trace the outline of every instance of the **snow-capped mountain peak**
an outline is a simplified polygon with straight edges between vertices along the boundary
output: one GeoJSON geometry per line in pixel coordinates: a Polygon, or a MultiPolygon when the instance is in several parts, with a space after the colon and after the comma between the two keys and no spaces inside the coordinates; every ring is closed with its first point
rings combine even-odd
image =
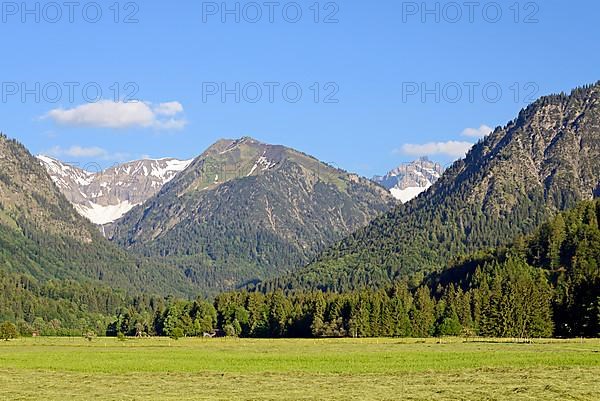
{"type": "Polygon", "coordinates": [[[83,186],[91,184],[93,174],[75,166],[69,165],[47,156],[39,155],[37,157],[45,167],[55,182],[60,187],[67,185],[68,180],[72,180],[78,184],[83,186]]]}
{"type": "Polygon", "coordinates": [[[180,160],[172,158],[138,160],[114,166],[98,172],[90,172],[83,169],[44,155],[37,155],[38,160],[44,166],[55,183],[79,213],[94,223],[101,225],[113,222],[121,217],[135,206],[140,204],[158,192],[163,186],[191,164],[192,160],[180,160]]]}
{"type": "Polygon", "coordinates": [[[423,157],[415,161],[403,164],[391,171],[383,177],[379,176],[374,177],[374,180],[389,190],[394,197],[404,203],[409,201],[428,189],[440,178],[443,173],[443,167],[438,163],[433,162],[426,157],[423,157]]]}

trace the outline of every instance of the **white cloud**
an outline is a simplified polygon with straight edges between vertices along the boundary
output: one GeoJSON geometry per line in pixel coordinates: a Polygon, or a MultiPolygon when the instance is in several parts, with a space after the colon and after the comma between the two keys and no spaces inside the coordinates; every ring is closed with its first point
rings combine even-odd
{"type": "Polygon", "coordinates": [[[55,146],[46,152],[44,152],[52,156],[59,157],[63,156],[78,157],[105,157],[108,153],[106,150],[99,147],[90,147],[72,146],[66,149],[59,146],[55,146]]]}
{"type": "Polygon", "coordinates": [[[493,132],[492,128],[486,125],[482,125],[478,128],[466,128],[461,134],[462,136],[474,138],[482,138],[488,135],[493,132]]]}
{"type": "Polygon", "coordinates": [[[61,125],[118,129],[131,128],[151,128],[163,130],[171,130],[182,129],[186,124],[186,120],[173,118],[161,120],[160,116],[168,116],[172,117],[184,111],[182,106],[179,102],[162,103],[152,109],[152,103],[144,102],[116,102],[104,100],[96,103],[85,104],[69,109],[53,109],[43,117],[49,118],[61,125]]]}
{"type": "Polygon", "coordinates": [[[155,128],[163,130],[180,130],[184,128],[187,124],[187,121],[182,119],[175,119],[171,118],[171,119],[159,121],[156,121],[155,126],[155,128]]]}
{"type": "Polygon", "coordinates": [[[147,127],[152,125],[155,119],[155,115],[146,103],[138,102],[123,102],[102,101],[95,103],[86,104],[70,109],[54,109],[47,113],[47,117],[51,118],[56,122],[63,125],[84,126],[107,128],[127,128],[137,126],[147,127]]]}
{"type": "MultiPolygon", "coordinates": [[[[474,144],[470,142],[449,140],[445,142],[432,142],[421,144],[404,144],[401,148],[394,151],[396,153],[415,156],[441,155],[456,158],[464,157],[474,144]]],[[[477,128],[467,128],[462,131],[461,136],[478,139],[483,138],[493,132],[492,128],[484,124],[477,128]]]]}
{"type": "Polygon", "coordinates": [[[438,155],[442,155],[459,158],[464,157],[469,150],[473,145],[472,143],[460,141],[448,141],[446,142],[431,142],[423,144],[404,144],[401,149],[397,150],[396,152],[408,155],[415,156],[438,155]]]}
{"type": "Polygon", "coordinates": [[[154,107],[155,114],[159,115],[170,116],[174,116],[184,111],[182,104],[175,101],[173,102],[160,103],[158,106],[154,107]]]}
{"type": "Polygon", "coordinates": [[[42,153],[57,158],[69,157],[78,158],[94,158],[104,160],[124,160],[128,158],[130,154],[118,152],[116,153],[111,153],[104,149],[99,147],[84,147],[77,145],[66,148],[63,148],[59,146],[55,146],[42,153]]]}

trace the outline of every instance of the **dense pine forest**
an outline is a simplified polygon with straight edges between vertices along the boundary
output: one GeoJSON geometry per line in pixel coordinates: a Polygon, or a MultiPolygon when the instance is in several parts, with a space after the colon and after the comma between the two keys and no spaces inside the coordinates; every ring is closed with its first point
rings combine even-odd
{"type": "Polygon", "coordinates": [[[511,246],[476,252],[440,272],[432,274],[419,281],[404,279],[382,289],[364,289],[343,293],[316,291],[295,291],[271,290],[222,293],[212,301],[200,298],[193,301],[147,296],[132,297],[114,290],[70,281],[50,281],[42,285],[30,276],[13,273],[0,273],[0,320],[15,323],[21,335],[81,335],[85,334],[139,336],[143,335],[198,336],[215,333],[229,336],[256,337],[362,337],[380,336],[419,337],[455,335],[472,336],[524,337],[577,336],[594,337],[600,334],[600,200],[580,202],[574,209],[560,214],[537,229],[534,234],[517,238],[511,246]]]}

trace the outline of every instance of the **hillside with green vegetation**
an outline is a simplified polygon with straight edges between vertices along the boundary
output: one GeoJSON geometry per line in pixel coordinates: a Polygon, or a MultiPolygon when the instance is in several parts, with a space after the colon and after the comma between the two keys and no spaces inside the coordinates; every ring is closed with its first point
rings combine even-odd
{"type": "Polygon", "coordinates": [[[71,280],[101,286],[109,286],[137,292],[184,294],[192,292],[192,286],[183,274],[176,269],[159,263],[131,256],[102,237],[98,228],[79,215],[54,184],[43,167],[21,144],[0,134],[0,271],[7,274],[19,274],[27,276],[30,281],[43,283],[49,280],[71,280]]]}
{"type": "Polygon", "coordinates": [[[314,158],[284,146],[263,144],[251,138],[236,140],[222,140],[213,145],[157,194],[142,205],[135,208],[114,224],[110,237],[125,249],[150,258],[162,260],[184,270],[187,276],[200,287],[209,290],[231,290],[245,284],[291,272],[307,264],[320,250],[369,223],[372,219],[391,208],[396,203],[388,191],[373,182],[331,167],[314,158]]]}
{"type": "Polygon", "coordinates": [[[264,288],[312,288],[340,291],[368,286],[386,285],[394,280],[441,269],[448,264],[448,260],[484,248],[502,245],[519,235],[529,233],[559,211],[571,208],[579,201],[600,196],[600,83],[574,90],[570,95],[563,94],[543,97],[522,111],[517,118],[504,127],[498,129],[475,145],[465,158],[454,163],[430,190],[416,199],[394,209],[320,254],[316,261],[295,274],[265,283],[264,288]]]}
{"type": "Polygon", "coordinates": [[[114,321],[114,316],[124,305],[132,304],[132,299],[126,296],[125,291],[119,291],[109,287],[101,287],[85,282],[79,282],[71,280],[54,280],[43,282],[33,279],[30,275],[11,273],[0,271],[0,322],[5,321],[15,324],[19,334],[23,336],[39,335],[60,336],[79,336],[89,332],[105,334],[108,326],[114,321]]]}
{"type": "MultiPolygon", "coordinates": [[[[230,335],[246,337],[389,337],[470,336],[528,338],[535,337],[596,337],[600,335],[600,200],[583,202],[539,227],[534,234],[516,239],[513,245],[488,251],[480,251],[438,274],[433,274],[420,283],[402,280],[384,289],[368,289],[343,293],[312,291],[300,291],[257,293],[238,292],[218,295],[215,302],[219,329],[230,335]]],[[[176,320],[183,333],[191,332],[193,319],[182,311],[176,320]]]]}
{"type": "Polygon", "coordinates": [[[132,297],[107,289],[99,291],[77,283],[51,283],[41,286],[22,277],[0,276],[0,285],[4,295],[0,303],[0,318],[16,323],[23,336],[36,331],[46,334],[66,334],[94,332],[100,335],[147,335],[178,337],[196,337],[215,332],[234,337],[278,338],[283,337],[396,337],[471,336],[526,338],[549,337],[598,337],[600,333],[600,200],[583,202],[539,227],[532,235],[517,238],[511,246],[477,252],[439,273],[431,274],[421,282],[401,280],[383,289],[368,289],[339,293],[315,291],[232,292],[220,294],[211,301],[199,298],[193,301],[144,296],[132,297]]]}
{"type": "MultiPolygon", "coordinates": [[[[565,337],[581,336],[590,337],[600,336],[600,200],[581,202],[573,209],[559,214],[552,220],[542,225],[531,235],[519,238],[510,246],[488,251],[477,252],[441,273],[432,274],[426,281],[430,288],[439,290],[449,288],[462,291],[480,290],[484,292],[478,296],[487,302],[493,302],[488,294],[492,294],[494,290],[502,288],[507,297],[517,302],[519,298],[517,290],[512,287],[512,280],[495,282],[483,278],[495,275],[506,266],[518,264],[527,269],[534,267],[542,273],[538,288],[545,288],[546,281],[553,287],[551,296],[552,314],[547,317],[554,321],[554,335],[565,337]]],[[[541,294],[521,293],[522,304],[529,307],[539,302],[541,294]]],[[[522,310],[516,309],[511,312],[513,316],[523,316],[522,310]]]]}

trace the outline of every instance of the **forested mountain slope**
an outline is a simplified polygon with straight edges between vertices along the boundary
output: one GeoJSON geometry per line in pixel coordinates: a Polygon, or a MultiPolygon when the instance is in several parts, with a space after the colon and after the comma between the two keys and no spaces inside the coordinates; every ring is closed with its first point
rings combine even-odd
{"type": "Polygon", "coordinates": [[[377,289],[364,289],[341,293],[297,290],[222,294],[216,300],[219,322],[237,329],[243,336],[305,336],[328,337],[353,336],[367,337],[374,336],[424,337],[433,336],[473,336],[522,338],[558,336],[563,337],[596,337],[600,335],[600,200],[580,202],[574,209],[561,213],[535,230],[533,234],[517,237],[510,246],[477,251],[439,273],[434,273],[419,282],[405,278],[377,289]]]}
{"type": "Polygon", "coordinates": [[[133,257],[104,239],[94,225],[79,215],[51,180],[44,168],[21,144],[0,134],[0,270],[9,273],[24,273],[34,280],[45,281],[52,279],[69,279],[85,281],[124,289],[162,293],[188,293],[192,291],[192,286],[182,273],[174,268],[163,266],[133,257]]]}
{"type": "Polygon", "coordinates": [[[263,284],[263,288],[315,288],[339,290],[384,284],[396,278],[439,269],[447,264],[449,259],[482,248],[500,245],[520,234],[528,233],[557,212],[574,206],[578,201],[592,198],[600,194],[600,83],[574,90],[570,95],[562,94],[543,97],[522,111],[516,119],[477,143],[464,159],[454,163],[428,192],[376,219],[367,227],[358,231],[321,254],[316,261],[296,274],[263,284]]]}
{"type": "MultiPolygon", "coordinates": [[[[553,314],[547,318],[554,321],[554,334],[567,337],[580,336],[594,337],[600,335],[600,200],[580,202],[575,208],[561,213],[535,230],[533,234],[518,238],[506,247],[476,252],[442,272],[433,274],[426,280],[430,289],[451,288],[476,293],[479,300],[489,308],[497,308],[496,315],[501,316],[518,316],[536,300],[530,295],[518,296],[519,288],[523,288],[515,277],[505,274],[509,266],[517,273],[522,273],[533,267],[544,273],[545,280],[549,282],[554,290],[552,294],[553,314]],[[503,305],[513,304],[510,314],[502,310],[503,305]],[[497,304],[493,306],[494,299],[493,292],[498,292],[497,304]]],[[[543,288],[545,282],[538,282],[536,287],[543,288]]]]}
{"type": "Polygon", "coordinates": [[[312,337],[375,336],[422,337],[451,335],[505,337],[599,336],[600,330],[600,200],[583,202],[539,227],[532,235],[517,238],[511,246],[475,252],[440,273],[432,274],[422,282],[400,280],[385,288],[338,293],[315,291],[235,292],[219,294],[212,304],[199,299],[191,301],[143,296],[132,297],[108,288],[95,288],[73,281],[34,283],[24,275],[0,273],[0,318],[15,322],[24,336],[36,332],[48,335],[85,333],[92,330],[101,335],[123,333],[131,336],[140,334],[200,336],[217,328],[228,336],[261,337],[312,337]]]}
{"type": "Polygon", "coordinates": [[[200,286],[215,289],[231,289],[250,281],[271,277],[294,270],[304,265],[322,249],[368,223],[378,215],[390,209],[396,202],[384,188],[366,179],[331,167],[310,156],[283,146],[265,144],[248,137],[237,140],[221,140],[213,145],[170,182],[156,195],[140,206],[135,208],[114,224],[111,238],[120,245],[139,254],[163,260],[185,270],[188,276],[200,286]]]}

